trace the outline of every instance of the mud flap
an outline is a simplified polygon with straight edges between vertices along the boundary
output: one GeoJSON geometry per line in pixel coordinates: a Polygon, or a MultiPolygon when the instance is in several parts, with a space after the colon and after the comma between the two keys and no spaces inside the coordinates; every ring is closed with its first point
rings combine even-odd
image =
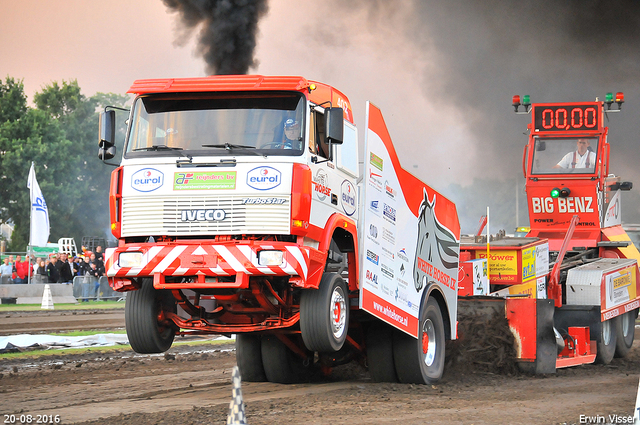
{"type": "Polygon", "coordinates": [[[554,305],[553,300],[543,299],[513,298],[506,301],[506,314],[512,333],[514,334],[519,368],[524,372],[539,374],[556,372],[557,347],[554,329],[554,305]]]}

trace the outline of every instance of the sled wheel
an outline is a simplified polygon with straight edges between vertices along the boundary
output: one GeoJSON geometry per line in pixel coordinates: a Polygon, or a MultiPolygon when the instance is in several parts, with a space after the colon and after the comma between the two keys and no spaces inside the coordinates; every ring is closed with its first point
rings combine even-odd
{"type": "Polygon", "coordinates": [[[261,344],[262,360],[266,377],[269,382],[288,384],[298,383],[303,381],[306,375],[306,368],[304,364],[304,360],[295,354],[281,341],[274,335],[263,335],[261,339],[261,344]]]}
{"type": "Polygon", "coordinates": [[[139,289],[128,294],[125,306],[125,318],[126,330],[130,345],[135,352],[143,354],[148,353],[163,353],[171,347],[175,334],[175,328],[173,324],[169,324],[165,318],[164,311],[176,311],[175,300],[169,291],[157,290],[153,287],[153,281],[149,278],[144,278],[139,289]]]}
{"type": "Polygon", "coordinates": [[[601,364],[608,365],[612,360],[616,350],[616,320],[612,319],[613,320],[608,320],[601,323],[601,331],[599,335],[597,335],[597,353],[595,362],[601,364]]]}
{"type": "Polygon", "coordinates": [[[300,325],[302,337],[305,345],[309,350],[328,353],[335,352],[341,349],[347,337],[349,321],[349,301],[347,287],[343,279],[337,273],[325,273],[322,278],[318,290],[302,290],[300,305],[300,325]]]}
{"type": "Polygon", "coordinates": [[[634,311],[630,311],[620,316],[618,316],[615,320],[616,344],[615,357],[625,357],[632,346],[634,341],[635,325],[637,310],[634,311]]]}
{"type": "Polygon", "coordinates": [[[423,304],[420,315],[420,321],[418,333],[418,339],[401,332],[394,332],[393,344],[395,369],[401,383],[431,384],[439,380],[443,374],[445,354],[445,333],[443,320],[439,305],[435,299],[429,297],[427,302],[423,304]]]}
{"type": "Polygon", "coordinates": [[[395,368],[393,354],[393,337],[394,329],[385,323],[375,322],[370,325],[367,331],[366,338],[367,361],[369,371],[374,382],[398,382],[398,379],[395,368]]]}
{"type": "Polygon", "coordinates": [[[248,382],[263,382],[267,380],[263,365],[261,349],[261,336],[254,334],[237,334],[235,343],[236,349],[236,359],[240,372],[242,380],[248,382]]]}

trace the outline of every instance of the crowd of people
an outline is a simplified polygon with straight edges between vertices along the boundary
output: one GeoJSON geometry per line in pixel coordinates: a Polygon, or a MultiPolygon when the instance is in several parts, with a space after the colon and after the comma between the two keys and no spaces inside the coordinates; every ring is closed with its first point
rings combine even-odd
{"type": "Polygon", "coordinates": [[[97,246],[94,252],[86,251],[81,255],[70,257],[67,253],[54,254],[46,258],[40,258],[32,259],[26,254],[24,262],[21,255],[15,255],[15,262],[13,254],[5,257],[0,268],[1,284],[26,284],[29,280],[29,270],[31,266],[31,280],[41,283],[51,283],[72,284],[74,277],[79,276],[92,278],[97,283],[98,279],[104,274],[104,256],[101,246],[97,246]]]}

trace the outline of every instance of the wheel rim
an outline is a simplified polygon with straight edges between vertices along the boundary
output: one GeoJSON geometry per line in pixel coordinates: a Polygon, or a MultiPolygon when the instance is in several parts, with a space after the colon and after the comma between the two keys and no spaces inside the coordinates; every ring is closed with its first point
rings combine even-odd
{"type": "Polygon", "coordinates": [[[342,290],[340,287],[336,287],[332,293],[331,301],[332,331],[335,338],[340,338],[346,330],[346,312],[347,310],[346,299],[342,290]]]}
{"type": "Polygon", "coordinates": [[[428,318],[423,324],[422,333],[422,344],[423,360],[426,366],[429,367],[434,363],[436,355],[437,347],[435,328],[433,322],[428,318]]]}
{"type": "Polygon", "coordinates": [[[612,335],[611,328],[611,320],[607,320],[609,321],[602,322],[602,338],[603,342],[605,345],[609,345],[611,341],[611,333],[612,335]]]}

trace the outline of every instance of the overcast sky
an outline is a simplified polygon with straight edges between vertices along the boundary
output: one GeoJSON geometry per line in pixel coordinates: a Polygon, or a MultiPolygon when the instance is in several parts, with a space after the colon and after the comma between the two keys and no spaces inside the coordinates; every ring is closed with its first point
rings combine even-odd
{"type": "MultiPolygon", "coordinates": [[[[523,133],[530,118],[512,114],[511,95],[530,94],[533,101],[589,101],[610,91],[624,90],[628,96],[624,111],[611,119],[612,169],[640,186],[638,138],[635,124],[640,117],[638,2],[626,1],[487,1],[333,0],[319,1],[269,0],[267,13],[259,23],[255,57],[259,65],[250,73],[298,75],[334,85],[350,98],[359,128],[364,125],[364,103],[368,99],[381,108],[404,167],[448,196],[452,183],[467,187],[474,183],[487,192],[487,204],[491,204],[491,188],[476,179],[508,181],[522,186],[521,157],[526,138],[523,133]]],[[[205,76],[205,62],[195,53],[195,37],[180,30],[178,15],[169,12],[161,0],[112,0],[103,2],[86,0],[0,0],[0,77],[9,76],[22,79],[30,101],[34,93],[52,81],[76,79],[86,96],[99,92],[125,93],[135,79],[205,76]]],[[[468,213],[473,224],[487,205],[465,205],[456,199],[461,216],[468,213]]],[[[639,210],[634,206],[630,214],[638,216],[639,210]]]]}

